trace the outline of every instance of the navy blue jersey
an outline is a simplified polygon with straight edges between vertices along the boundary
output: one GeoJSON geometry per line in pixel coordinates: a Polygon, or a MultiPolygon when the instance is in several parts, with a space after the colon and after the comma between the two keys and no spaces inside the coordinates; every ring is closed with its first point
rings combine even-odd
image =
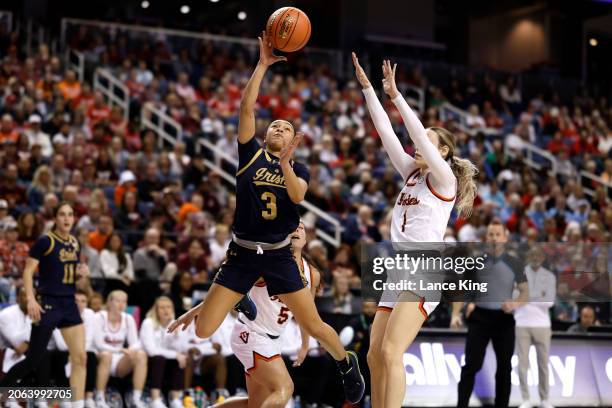
{"type": "Polygon", "coordinates": [[[75,292],[76,268],[80,261],[80,246],[76,238],[71,235],[65,240],[52,231],[40,236],[29,251],[29,256],[39,261],[38,293],[42,295],[63,296],[73,296],[75,292]]]}
{"type": "MultiPolygon", "coordinates": [[[[298,205],[292,202],[287,192],[284,177],[279,163],[279,159],[262,148],[254,137],[248,143],[238,144],[239,160],[239,169],[236,175],[237,180],[236,189],[236,207],[233,231],[238,238],[253,241],[270,243],[281,242],[298,227],[299,221],[298,205]]],[[[292,165],[296,176],[309,183],[310,177],[307,166],[293,161],[292,165]]]]}

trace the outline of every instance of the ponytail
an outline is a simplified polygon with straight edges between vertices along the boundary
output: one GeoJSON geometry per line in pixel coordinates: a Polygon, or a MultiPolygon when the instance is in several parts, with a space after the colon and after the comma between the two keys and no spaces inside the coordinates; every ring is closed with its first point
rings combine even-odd
{"type": "Polygon", "coordinates": [[[457,180],[457,200],[456,205],[459,215],[466,218],[470,216],[472,212],[474,200],[476,195],[477,187],[475,180],[475,177],[478,173],[478,169],[471,161],[453,156],[451,159],[451,169],[457,180]]]}

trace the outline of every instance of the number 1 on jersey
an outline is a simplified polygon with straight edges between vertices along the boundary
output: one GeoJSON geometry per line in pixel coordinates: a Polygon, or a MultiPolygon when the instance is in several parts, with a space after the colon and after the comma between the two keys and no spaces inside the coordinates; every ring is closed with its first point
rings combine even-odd
{"type": "Polygon", "coordinates": [[[403,219],[401,230],[403,232],[405,232],[405,228],[407,223],[407,208],[403,213],[402,219],[403,219]]]}
{"type": "Polygon", "coordinates": [[[266,220],[273,220],[276,218],[277,214],[276,196],[270,192],[265,192],[261,195],[261,199],[266,203],[266,210],[262,211],[262,217],[266,220]]]}

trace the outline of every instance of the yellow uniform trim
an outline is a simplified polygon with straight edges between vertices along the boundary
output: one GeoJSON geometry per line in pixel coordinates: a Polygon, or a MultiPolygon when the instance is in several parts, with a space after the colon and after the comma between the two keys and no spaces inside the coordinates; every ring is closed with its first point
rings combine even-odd
{"type": "Polygon", "coordinates": [[[50,232],[49,230],[49,234],[53,236],[54,238],[63,243],[70,241],[70,235],[67,241],[61,237],[57,234],[51,230],[50,232]]]}
{"type": "Polygon", "coordinates": [[[272,162],[272,160],[269,154],[266,150],[264,150],[265,156],[268,162],[272,162]]]}
{"type": "Polygon", "coordinates": [[[281,188],[286,188],[286,186],[282,185],[280,185],[272,183],[260,181],[256,181],[252,183],[258,186],[264,185],[267,186],[271,186],[281,188]]]}
{"type": "Polygon", "coordinates": [[[256,159],[260,156],[263,151],[264,150],[260,148],[248,163],[241,169],[236,173],[236,176],[238,176],[248,169],[248,167],[252,165],[256,159]]]}
{"type": "Polygon", "coordinates": [[[53,250],[55,245],[55,240],[52,234],[50,233],[47,234],[47,235],[50,239],[51,243],[50,246],[44,254],[44,256],[48,256],[53,250]]]}

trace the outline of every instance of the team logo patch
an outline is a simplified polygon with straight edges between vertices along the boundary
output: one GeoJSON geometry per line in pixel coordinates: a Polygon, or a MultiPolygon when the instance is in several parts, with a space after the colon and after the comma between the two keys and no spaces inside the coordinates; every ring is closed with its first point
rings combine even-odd
{"type": "Polygon", "coordinates": [[[250,333],[246,331],[242,331],[239,336],[242,341],[246,344],[248,343],[249,335],[250,333]]]}

